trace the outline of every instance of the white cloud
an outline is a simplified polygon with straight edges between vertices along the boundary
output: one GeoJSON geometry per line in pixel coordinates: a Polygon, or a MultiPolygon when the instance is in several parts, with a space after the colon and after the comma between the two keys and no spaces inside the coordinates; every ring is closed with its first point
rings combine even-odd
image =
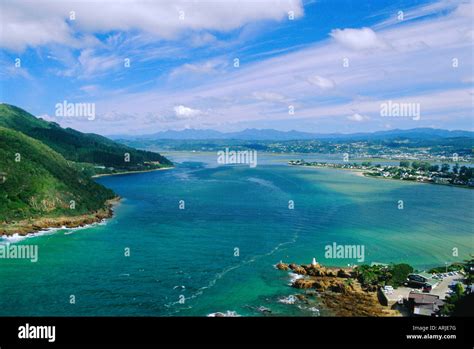
{"type": "Polygon", "coordinates": [[[333,80],[316,75],[311,75],[313,76],[309,76],[306,80],[312,85],[318,86],[319,88],[324,89],[330,89],[334,87],[335,85],[334,81],[333,80]]]}
{"type": "Polygon", "coordinates": [[[75,77],[80,79],[96,77],[109,72],[120,69],[124,66],[124,60],[113,53],[99,53],[92,49],[85,49],[80,52],[77,61],[67,62],[68,68],[56,71],[57,75],[67,77],[75,77]]]}
{"type": "Polygon", "coordinates": [[[79,89],[84,92],[89,94],[93,94],[97,92],[99,90],[99,86],[97,85],[83,85],[85,86],[81,86],[79,89]]]}
{"type": "Polygon", "coordinates": [[[104,56],[96,55],[94,51],[90,49],[84,49],[81,53],[78,59],[83,71],[86,76],[95,74],[103,72],[115,68],[123,67],[123,60],[113,55],[108,55],[104,56]]]}
{"type": "MultiPolygon", "coordinates": [[[[383,128],[386,123],[399,128],[402,122],[412,122],[406,127],[422,127],[434,122],[444,123],[446,128],[454,128],[458,125],[472,125],[472,89],[466,84],[472,80],[473,62],[472,58],[473,42],[465,40],[464,33],[472,28],[472,20],[453,12],[422,20],[408,21],[402,25],[390,26],[376,32],[376,38],[371,45],[364,44],[365,49],[349,51],[334,38],[278,56],[246,63],[238,69],[230,69],[220,74],[194,74],[199,79],[197,84],[170,88],[166,83],[141,92],[120,94],[97,101],[97,105],[104,110],[120,110],[127,113],[137,113],[136,121],[128,125],[130,132],[152,132],[144,126],[144,116],[151,112],[155,114],[153,128],[167,127],[182,128],[185,124],[195,127],[202,125],[201,115],[206,115],[205,122],[216,127],[246,123],[273,125],[281,121],[292,123],[292,128],[298,128],[302,121],[323,125],[325,121],[333,130],[345,127],[353,127],[357,119],[364,119],[364,115],[370,115],[370,122],[359,123],[363,126],[383,128]],[[380,111],[380,104],[388,99],[401,102],[421,103],[422,119],[418,122],[376,117],[380,111]],[[379,42],[390,43],[391,50],[372,50],[368,53],[366,49],[379,42]],[[288,116],[287,100],[295,107],[295,115],[288,116]],[[459,68],[453,69],[451,63],[452,56],[458,58],[460,63],[459,68]],[[350,68],[343,68],[342,57],[350,57],[350,68]],[[337,83],[337,88],[321,88],[329,85],[324,79],[337,83]],[[308,76],[312,81],[317,88],[308,88],[308,76]],[[166,126],[160,124],[161,120],[166,121],[166,126]],[[167,116],[159,119],[156,115],[167,116]]],[[[115,125],[111,122],[105,124],[86,124],[91,132],[103,129],[110,134],[115,125]]],[[[194,63],[184,67],[190,71],[210,70],[205,63],[194,63]]]]}
{"type": "MultiPolygon", "coordinates": [[[[441,0],[432,2],[425,5],[408,7],[406,6],[401,7],[392,13],[390,17],[374,26],[374,29],[380,29],[388,27],[394,25],[402,25],[411,21],[420,19],[425,18],[428,16],[436,15],[442,12],[446,13],[458,9],[462,9],[463,4],[461,2],[465,0],[441,0]],[[402,14],[402,21],[398,16],[402,14]],[[398,13],[401,11],[402,13],[398,13]]],[[[386,16],[386,12],[382,13],[377,14],[386,16]]]]}
{"type": "Polygon", "coordinates": [[[361,29],[336,29],[331,31],[330,35],[334,38],[336,42],[347,48],[355,50],[363,50],[379,48],[383,48],[387,47],[386,43],[382,41],[372,29],[366,27],[361,29]]]}
{"type": "Polygon", "coordinates": [[[26,68],[20,67],[16,67],[11,63],[2,62],[4,68],[0,70],[0,76],[2,79],[15,78],[21,78],[29,80],[33,80],[33,77],[26,68]]]}
{"type": "Polygon", "coordinates": [[[348,120],[358,122],[368,121],[370,118],[368,116],[362,115],[358,113],[355,113],[350,116],[347,117],[348,120]]]}
{"type": "Polygon", "coordinates": [[[192,108],[181,105],[174,107],[174,111],[177,118],[181,119],[185,119],[192,118],[199,115],[203,114],[202,110],[196,109],[192,109],[192,108]]]}
{"type": "MultiPolygon", "coordinates": [[[[175,39],[187,30],[202,31],[229,31],[259,20],[271,20],[278,21],[287,18],[288,11],[294,11],[296,18],[303,16],[302,0],[287,1],[271,0],[228,0],[224,2],[179,0],[169,1],[109,0],[80,2],[71,0],[38,0],[33,2],[28,0],[3,0],[1,6],[2,34],[0,38],[0,47],[15,51],[23,51],[27,46],[34,47],[54,43],[58,43],[73,46],[80,42],[75,35],[78,31],[88,34],[105,33],[113,31],[131,31],[136,30],[151,34],[154,38],[175,39]],[[75,11],[75,21],[69,20],[70,11],[75,11]],[[183,13],[184,19],[179,18],[183,13]]],[[[210,40],[208,35],[203,41],[210,40]]]]}
{"type": "MultiPolygon", "coordinates": [[[[7,1],[2,1],[0,9],[0,19],[2,30],[0,37],[0,46],[14,51],[23,51],[28,46],[38,46],[51,43],[66,44],[73,44],[74,41],[71,29],[65,21],[63,17],[54,15],[49,16],[39,8],[37,12],[30,8],[25,8],[25,4],[23,4],[7,1]]],[[[30,3],[31,6],[41,7],[36,4],[30,3]]]]}
{"type": "Polygon", "coordinates": [[[220,59],[210,60],[205,62],[197,63],[187,63],[180,66],[172,70],[169,77],[174,77],[184,75],[188,77],[188,73],[199,74],[209,74],[216,73],[223,69],[227,64],[226,62],[220,59]]]}
{"type": "MultiPolygon", "coordinates": [[[[232,69],[223,74],[207,75],[194,87],[185,87],[176,91],[165,88],[136,94],[128,94],[122,99],[116,98],[101,102],[109,108],[136,110],[141,114],[161,108],[171,109],[177,105],[199,105],[199,110],[212,109],[212,113],[207,114],[206,122],[216,125],[233,125],[239,123],[277,122],[290,119],[295,128],[303,119],[321,123],[326,119],[333,129],[353,124],[347,122],[347,118],[361,119],[353,114],[360,110],[366,115],[377,115],[380,111],[380,103],[388,99],[421,104],[423,117],[415,126],[412,121],[411,127],[423,127],[423,123],[446,118],[448,125],[465,124],[472,115],[472,96],[461,81],[462,77],[472,76],[472,42],[466,42],[459,33],[471,28],[471,22],[461,17],[449,15],[431,20],[415,22],[378,31],[377,37],[391,43],[393,50],[356,51],[350,52],[351,64],[350,69],[342,67],[342,58],[347,56],[347,51],[331,39],[294,52],[244,65],[237,69],[232,69]],[[337,89],[309,89],[307,77],[314,77],[314,72],[324,72],[324,77],[337,82],[337,89]],[[451,57],[457,57],[462,64],[454,71],[451,65],[451,57]],[[289,116],[286,101],[290,101],[295,107],[295,115],[289,116]],[[438,81],[443,81],[446,85],[440,86],[438,81]]],[[[367,125],[378,125],[381,129],[388,120],[381,118],[371,118],[367,125]]],[[[185,122],[195,128],[200,122],[199,117],[185,122]]],[[[177,119],[169,127],[183,127],[184,122],[177,119]]],[[[400,127],[401,118],[389,121],[395,127],[400,127]]],[[[167,114],[165,109],[160,114],[167,114]]],[[[136,128],[141,126],[137,121],[136,128]]]]}
{"type": "Polygon", "coordinates": [[[190,42],[193,47],[199,47],[211,45],[216,43],[217,39],[215,36],[209,33],[205,32],[206,33],[201,33],[195,34],[191,37],[190,42]]]}

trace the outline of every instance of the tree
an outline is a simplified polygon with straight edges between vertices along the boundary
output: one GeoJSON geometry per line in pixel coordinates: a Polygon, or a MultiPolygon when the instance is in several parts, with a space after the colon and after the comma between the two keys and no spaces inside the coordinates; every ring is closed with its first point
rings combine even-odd
{"type": "Polygon", "coordinates": [[[405,160],[401,160],[403,161],[400,161],[400,165],[398,166],[403,167],[410,167],[410,161],[405,160]]]}
{"type": "Polygon", "coordinates": [[[454,292],[458,297],[459,298],[463,296],[464,294],[464,289],[463,285],[459,282],[455,285],[454,292]]]}
{"type": "Polygon", "coordinates": [[[441,168],[441,172],[445,173],[449,172],[450,168],[450,165],[445,163],[446,164],[442,164],[441,168]]]}
{"type": "Polygon", "coordinates": [[[413,272],[413,267],[407,264],[403,263],[401,264],[396,264],[392,266],[391,265],[390,271],[392,276],[391,279],[390,283],[394,286],[399,286],[403,285],[407,278],[409,274],[413,272]]]}
{"type": "Polygon", "coordinates": [[[438,172],[439,170],[439,165],[432,165],[431,167],[430,165],[429,171],[432,172],[438,172]]]}
{"type": "Polygon", "coordinates": [[[474,169],[469,167],[463,166],[459,168],[459,175],[460,179],[466,181],[474,177],[474,169]]]}
{"type": "Polygon", "coordinates": [[[414,161],[412,162],[412,166],[414,169],[418,169],[424,171],[428,171],[430,167],[430,163],[429,162],[421,161],[414,161]]]}
{"type": "Polygon", "coordinates": [[[458,173],[459,169],[459,164],[456,163],[453,167],[452,170],[453,173],[456,174],[458,173]]]}

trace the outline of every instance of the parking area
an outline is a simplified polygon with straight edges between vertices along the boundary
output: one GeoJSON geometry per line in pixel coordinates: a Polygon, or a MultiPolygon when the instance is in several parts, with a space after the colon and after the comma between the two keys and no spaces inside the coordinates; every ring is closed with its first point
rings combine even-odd
{"type": "MultiPolygon", "coordinates": [[[[438,295],[440,299],[444,300],[450,291],[449,286],[454,282],[461,282],[464,280],[464,276],[459,273],[452,273],[452,275],[446,274],[446,276],[439,279],[439,284],[429,293],[431,294],[438,295]]],[[[391,306],[398,301],[402,299],[408,299],[409,293],[412,291],[417,291],[421,292],[421,289],[417,289],[408,287],[401,287],[392,290],[394,291],[384,292],[386,298],[388,302],[388,306],[391,306]]]]}
{"type": "Polygon", "coordinates": [[[448,275],[447,277],[443,278],[441,282],[429,293],[437,295],[442,299],[444,300],[448,294],[450,290],[449,285],[453,283],[454,282],[461,282],[464,280],[464,276],[459,273],[454,274],[456,275],[448,275]]]}

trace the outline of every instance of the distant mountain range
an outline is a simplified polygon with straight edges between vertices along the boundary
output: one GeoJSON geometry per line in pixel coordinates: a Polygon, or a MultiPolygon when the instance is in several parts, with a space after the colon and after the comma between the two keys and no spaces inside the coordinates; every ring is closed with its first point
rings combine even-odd
{"type": "Polygon", "coordinates": [[[273,141],[301,140],[320,139],[361,140],[363,139],[368,140],[402,138],[418,138],[416,139],[439,138],[474,137],[474,132],[469,131],[457,130],[452,131],[440,129],[426,128],[416,128],[414,129],[402,130],[398,129],[383,131],[347,134],[337,133],[324,134],[322,133],[311,133],[296,131],[280,131],[272,129],[246,129],[242,131],[236,132],[225,133],[209,129],[187,129],[180,131],[170,130],[149,135],[135,136],[129,136],[123,135],[110,137],[114,139],[137,140],[205,140],[232,139],[238,140],[273,141]]]}

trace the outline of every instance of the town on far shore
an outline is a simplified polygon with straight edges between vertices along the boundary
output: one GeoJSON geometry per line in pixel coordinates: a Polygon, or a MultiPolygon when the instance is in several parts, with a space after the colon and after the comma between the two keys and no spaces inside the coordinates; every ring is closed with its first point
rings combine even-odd
{"type": "Polygon", "coordinates": [[[289,160],[288,164],[294,166],[301,166],[342,169],[357,171],[368,177],[421,182],[422,183],[430,183],[446,185],[452,185],[471,188],[474,187],[474,168],[456,163],[452,165],[448,163],[437,164],[429,161],[417,160],[412,161],[408,160],[400,160],[399,165],[388,165],[374,164],[370,161],[364,161],[360,163],[346,161],[342,163],[318,162],[320,161],[308,162],[302,159],[300,160],[289,160]]]}

